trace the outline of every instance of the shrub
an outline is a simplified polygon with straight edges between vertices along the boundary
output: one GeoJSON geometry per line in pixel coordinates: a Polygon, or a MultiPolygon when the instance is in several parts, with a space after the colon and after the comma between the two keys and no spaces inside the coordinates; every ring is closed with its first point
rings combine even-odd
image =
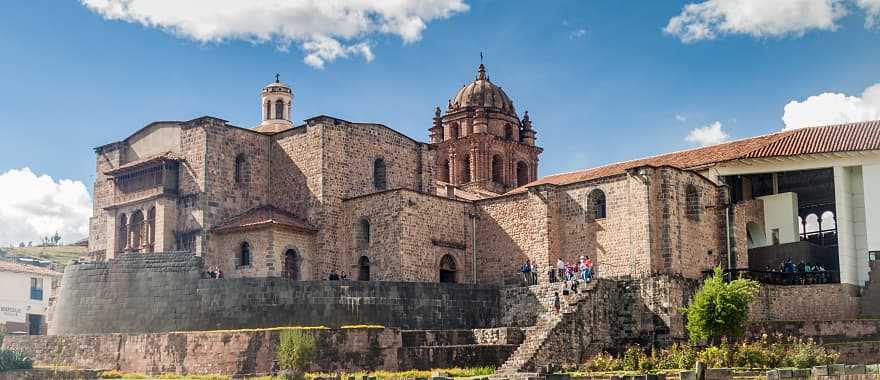
{"type": "Polygon", "coordinates": [[[713,275],[707,279],[695,295],[689,306],[683,310],[687,318],[687,329],[692,342],[697,342],[710,340],[714,341],[721,337],[738,337],[742,331],[742,327],[748,316],[748,308],[759,288],[759,282],[742,278],[726,283],[724,279],[724,275],[720,267],[715,268],[713,275]]]}
{"type": "Polygon", "coordinates": [[[23,353],[22,352],[7,350],[0,350],[0,372],[21,369],[28,369],[32,368],[33,364],[32,360],[23,353]]]}
{"type": "Polygon", "coordinates": [[[820,365],[827,365],[836,363],[839,358],[839,354],[821,347],[811,340],[802,341],[798,340],[791,345],[782,362],[783,366],[801,368],[808,368],[820,365]]]}
{"type": "Polygon", "coordinates": [[[315,354],[315,348],[316,344],[315,339],[312,335],[300,330],[286,330],[281,332],[280,341],[277,351],[277,357],[280,368],[286,371],[282,376],[286,378],[302,378],[306,369],[313,359],[315,354]]]}

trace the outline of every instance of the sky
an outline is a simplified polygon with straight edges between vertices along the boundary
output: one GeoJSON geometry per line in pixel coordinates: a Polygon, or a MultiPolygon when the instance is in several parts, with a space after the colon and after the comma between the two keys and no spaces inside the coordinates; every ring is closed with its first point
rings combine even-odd
{"type": "Polygon", "coordinates": [[[528,109],[541,147],[540,176],[806,126],[880,118],[880,0],[777,0],[603,1],[423,0],[189,0],[32,0],[0,3],[0,245],[34,240],[58,230],[69,242],[87,236],[95,164],[94,147],[122,139],[153,120],[187,120],[209,114],[243,127],[254,127],[260,119],[259,90],[277,74],[294,89],[294,120],[325,114],[352,121],[381,123],[425,142],[435,106],[444,106],[463,84],[473,80],[482,52],[490,79],[508,93],[520,114],[528,109]]]}

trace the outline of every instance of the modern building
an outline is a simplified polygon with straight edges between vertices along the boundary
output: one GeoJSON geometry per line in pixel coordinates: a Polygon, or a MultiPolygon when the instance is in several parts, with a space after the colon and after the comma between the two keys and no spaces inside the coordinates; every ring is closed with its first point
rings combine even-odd
{"type": "Polygon", "coordinates": [[[45,335],[47,328],[47,321],[49,301],[54,295],[53,291],[57,286],[62,274],[48,268],[22,264],[12,261],[0,261],[0,289],[4,289],[0,294],[0,331],[16,334],[45,335]]]}

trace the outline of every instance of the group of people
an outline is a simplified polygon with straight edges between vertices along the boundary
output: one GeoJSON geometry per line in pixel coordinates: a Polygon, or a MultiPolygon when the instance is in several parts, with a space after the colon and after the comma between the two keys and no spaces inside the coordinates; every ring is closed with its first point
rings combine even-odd
{"type": "MultiPolygon", "coordinates": [[[[594,274],[594,262],[587,256],[580,256],[576,263],[567,263],[560,258],[558,260],[555,268],[549,268],[547,272],[549,282],[554,283],[558,281],[565,281],[582,280],[589,282],[594,274]]],[[[520,268],[520,272],[524,283],[528,286],[533,285],[537,285],[540,270],[537,264],[527,260],[520,268]]]]}
{"type": "Polygon", "coordinates": [[[792,258],[788,258],[775,267],[768,267],[766,272],[757,272],[758,280],[765,283],[782,285],[805,284],[818,284],[834,282],[834,273],[828,270],[820,264],[815,264],[803,261],[796,263],[792,258]]]}
{"type": "Polygon", "coordinates": [[[203,277],[205,278],[214,279],[222,279],[224,278],[224,274],[222,270],[217,267],[211,267],[211,268],[203,273],[203,277]]]}
{"type": "Polygon", "coordinates": [[[797,264],[795,264],[792,258],[787,258],[784,262],[779,265],[778,270],[785,273],[800,273],[823,272],[827,270],[819,264],[812,264],[808,262],[801,261],[797,264]]]}
{"type": "Polygon", "coordinates": [[[337,274],[335,269],[332,269],[330,273],[327,278],[327,280],[332,281],[343,281],[348,280],[348,276],[344,271],[340,274],[337,274]]]}

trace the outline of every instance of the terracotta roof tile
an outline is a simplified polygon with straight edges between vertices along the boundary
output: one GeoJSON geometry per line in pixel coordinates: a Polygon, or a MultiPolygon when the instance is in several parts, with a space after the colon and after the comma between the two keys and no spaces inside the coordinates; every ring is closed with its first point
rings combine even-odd
{"type": "Polygon", "coordinates": [[[704,147],[659,155],[635,160],[621,162],[584,170],[547,176],[510,192],[522,192],[529,187],[545,184],[562,185],[623,174],[629,169],[645,166],[669,166],[685,169],[693,169],[722,162],[746,158],[759,158],[789,156],[808,154],[851,151],[880,150],[880,121],[863,122],[796,129],[704,147]]]}
{"type": "Polygon", "coordinates": [[[62,273],[53,270],[45,267],[34,266],[28,265],[23,264],[12,261],[0,261],[0,272],[5,272],[28,273],[41,275],[48,276],[62,276],[62,273]]]}
{"type": "Polygon", "coordinates": [[[306,221],[290,213],[272,206],[260,206],[247,211],[240,215],[230,218],[213,229],[216,232],[230,232],[244,229],[275,225],[291,228],[304,231],[315,231],[317,230],[306,221]]]}

